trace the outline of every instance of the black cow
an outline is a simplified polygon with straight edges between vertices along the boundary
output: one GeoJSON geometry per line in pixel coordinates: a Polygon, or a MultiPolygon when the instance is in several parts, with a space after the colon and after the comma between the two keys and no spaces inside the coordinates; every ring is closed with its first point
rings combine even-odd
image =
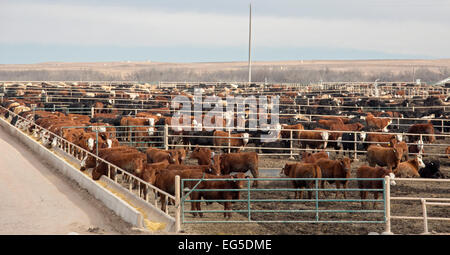
{"type": "MultiPolygon", "coordinates": [[[[343,133],[342,136],[342,142],[341,140],[343,151],[344,156],[347,150],[349,154],[354,151],[355,147],[355,133],[343,133]]],[[[366,133],[358,133],[356,139],[356,148],[358,151],[363,151],[367,149],[363,142],[364,142],[366,137],[366,133]]],[[[358,154],[363,154],[364,153],[360,152],[358,154]]]]}
{"type": "Polygon", "coordinates": [[[213,136],[214,130],[212,131],[189,131],[183,132],[183,144],[185,145],[189,145],[193,146],[198,145],[209,146],[213,146],[213,136]],[[189,137],[191,136],[198,136],[196,137],[189,137]]]}
{"type": "Polygon", "coordinates": [[[426,167],[421,169],[420,168],[419,173],[422,178],[428,178],[445,179],[446,177],[440,170],[440,162],[437,160],[424,160],[425,166],[426,167]]]}

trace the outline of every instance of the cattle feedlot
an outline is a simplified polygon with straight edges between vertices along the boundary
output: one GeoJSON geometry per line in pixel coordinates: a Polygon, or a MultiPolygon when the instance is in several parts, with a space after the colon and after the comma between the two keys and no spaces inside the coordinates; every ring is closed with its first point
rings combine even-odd
{"type": "Polygon", "coordinates": [[[450,83],[438,86],[421,83],[395,82],[340,82],[313,84],[286,84],[197,82],[162,82],[154,84],[132,82],[6,81],[0,83],[1,106],[0,117],[25,134],[62,157],[76,169],[98,183],[105,183],[105,178],[124,189],[113,194],[128,202],[130,195],[175,224],[171,230],[163,227],[171,225],[143,212],[144,223],[141,227],[155,233],[180,232],[190,234],[291,234],[297,235],[320,234],[335,235],[391,232],[395,234],[450,234],[450,181],[450,83]]]}

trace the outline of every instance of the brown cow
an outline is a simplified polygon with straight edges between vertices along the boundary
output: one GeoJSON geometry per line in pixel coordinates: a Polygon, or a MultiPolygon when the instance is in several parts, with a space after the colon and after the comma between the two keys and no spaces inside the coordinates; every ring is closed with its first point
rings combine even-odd
{"type": "Polygon", "coordinates": [[[169,150],[167,151],[173,155],[175,155],[174,158],[176,158],[178,164],[182,164],[183,162],[186,158],[186,150],[181,148],[177,148],[179,149],[175,149],[169,150]]]}
{"type": "Polygon", "coordinates": [[[338,123],[342,122],[344,124],[348,124],[350,122],[350,118],[344,117],[327,116],[321,116],[321,119],[326,120],[337,120],[338,123]]]}
{"type": "Polygon", "coordinates": [[[154,126],[158,119],[157,117],[141,118],[136,118],[127,116],[122,118],[120,121],[120,126],[125,127],[127,128],[122,128],[122,132],[125,134],[121,137],[126,139],[124,140],[131,141],[131,136],[137,137],[142,136],[142,132],[148,132],[148,135],[152,136],[154,131],[154,126]],[[140,126],[145,126],[144,129],[140,128],[136,128],[140,126]]]}
{"type": "MultiPolygon", "coordinates": [[[[213,134],[214,138],[213,139],[213,145],[216,146],[223,146],[238,147],[240,148],[232,148],[231,151],[235,151],[238,152],[242,149],[239,147],[244,147],[248,144],[249,140],[249,134],[247,133],[232,134],[224,131],[216,130],[213,134]],[[233,137],[231,138],[226,138],[228,137],[233,137]]],[[[216,147],[215,150],[220,150],[220,148],[216,147]]],[[[227,148],[223,148],[221,149],[226,149],[227,148]]]]}
{"type": "Polygon", "coordinates": [[[365,141],[370,145],[374,145],[378,144],[384,147],[389,147],[390,142],[395,139],[396,141],[401,142],[402,142],[403,138],[401,134],[396,135],[390,134],[381,134],[371,133],[367,133],[365,141]]]}
{"type": "Polygon", "coordinates": [[[300,134],[303,129],[304,131],[304,126],[301,124],[300,123],[293,125],[288,125],[284,124],[280,125],[282,126],[281,134],[281,138],[287,139],[291,139],[291,129],[292,131],[292,139],[300,139],[300,134]]]}
{"type": "Polygon", "coordinates": [[[211,159],[213,155],[211,149],[203,147],[199,147],[197,145],[191,153],[190,156],[191,159],[197,159],[198,163],[198,165],[209,165],[211,161],[211,159]]]}
{"type": "Polygon", "coordinates": [[[212,164],[206,165],[194,165],[174,164],[170,164],[164,169],[169,170],[178,170],[197,169],[201,169],[203,173],[204,172],[209,174],[220,175],[220,170],[217,170],[212,164]]]}
{"type": "Polygon", "coordinates": [[[338,118],[334,119],[321,119],[317,120],[317,123],[323,126],[330,128],[334,125],[344,125],[344,123],[341,118],[338,118]]]}
{"type": "Polygon", "coordinates": [[[419,171],[420,169],[425,167],[425,165],[422,160],[421,157],[416,156],[415,158],[405,162],[400,163],[397,168],[393,171],[396,177],[403,178],[419,178],[420,176],[419,171]]]}
{"type": "Polygon", "coordinates": [[[329,153],[324,151],[320,152],[314,153],[307,152],[303,152],[301,155],[301,158],[303,163],[314,163],[319,159],[324,158],[328,159],[329,157],[329,153]]]}
{"type": "Polygon", "coordinates": [[[361,123],[357,122],[356,123],[348,124],[335,124],[331,125],[330,129],[332,130],[339,131],[359,131],[363,129],[364,127],[361,123]]]}
{"type": "MultiPolygon", "coordinates": [[[[155,179],[154,186],[172,195],[176,194],[175,193],[175,175],[179,175],[181,180],[186,179],[202,179],[206,174],[200,169],[188,169],[184,170],[159,170],[155,171],[155,179]]],[[[160,196],[161,200],[161,210],[166,211],[166,199],[167,199],[165,195],[161,194],[160,196]]],[[[194,181],[183,182],[183,189],[187,188],[191,188],[198,182],[194,181]]],[[[193,204],[191,204],[191,208],[193,208],[193,204]]]]}
{"type": "Polygon", "coordinates": [[[79,136],[77,142],[76,140],[75,144],[86,150],[90,152],[96,152],[97,146],[98,143],[98,149],[103,148],[107,148],[109,147],[107,141],[106,141],[100,136],[99,136],[94,132],[85,132],[80,136],[79,136]]]}
{"type": "MultiPolygon", "coordinates": [[[[222,175],[226,175],[232,172],[245,172],[250,170],[254,178],[258,178],[259,174],[258,167],[258,154],[255,152],[242,152],[240,153],[229,153],[220,155],[220,170],[222,175]]],[[[258,187],[258,182],[256,179],[253,183],[253,187],[258,187]]]]}
{"type": "Polygon", "coordinates": [[[403,155],[403,151],[401,147],[396,144],[395,144],[393,148],[387,148],[375,145],[370,145],[367,151],[367,160],[370,166],[374,167],[374,166],[378,164],[380,166],[387,166],[389,170],[391,170],[397,167],[400,162],[403,155]]]}
{"type": "Polygon", "coordinates": [[[177,154],[174,155],[174,153],[169,151],[163,150],[156,148],[151,147],[146,150],[147,159],[148,163],[156,163],[166,161],[171,164],[178,164],[177,154]]]}
{"type": "MultiPolygon", "coordinates": [[[[320,167],[316,164],[312,163],[286,163],[286,164],[280,173],[280,176],[283,177],[283,175],[290,178],[321,178],[321,171],[320,167]]],[[[294,188],[306,188],[313,189],[315,185],[316,181],[312,180],[292,180],[294,188]]],[[[299,199],[303,199],[303,189],[300,191],[295,191],[295,195],[294,199],[296,199],[299,193],[299,199]]],[[[308,198],[311,199],[312,197],[312,191],[308,191],[308,198]]]]}
{"type": "MultiPolygon", "coordinates": [[[[132,152],[124,153],[119,151],[110,153],[104,157],[104,160],[128,172],[128,173],[136,175],[138,177],[140,177],[146,163],[146,157],[144,153],[137,152],[132,152]]],[[[98,180],[103,175],[107,175],[108,169],[107,165],[103,160],[94,168],[92,172],[92,176],[93,180],[98,180]]],[[[115,174],[113,171],[110,177],[114,178],[115,174]]]]}
{"type": "Polygon", "coordinates": [[[324,129],[315,129],[315,131],[313,131],[305,130],[300,133],[300,147],[304,149],[308,147],[312,149],[318,149],[322,148],[322,149],[326,148],[328,143],[329,137],[329,131],[324,129]]]}
{"type": "Polygon", "coordinates": [[[369,112],[365,118],[366,122],[366,123],[368,127],[372,127],[376,128],[385,132],[388,132],[387,127],[392,123],[392,119],[388,118],[377,118],[373,115],[370,113],[369,112]]]}
{"type": "Polygon", "coordinates": [[[448,156],[449,160],[450,158],[450,146],[448,147],[447,147],[445,152],[448,156]]]}
{"type": "MultiPolygon", "coordinates": [[[[350,178],[351,172],[351,164],[353,160],[347,157],[341,159],[334,160],[326,159],[321,159],[317,160],[316,164],[321,168],[322,178],[350,178]]],[[[327,180],[325,181],[331,184],[335,182],[336,186],[339,190],[342,183],[346,190],[348,186],[348,180],[327,180]]],[[[320,180],[321,189],[324,189],[325,180],[320,180]]],[[[344,198],[347,198],[345,190],[343,192],[344,198]]],[[[337,189],[335,199],[339,195],[337,189]]]]}
{"type": "MultiPolygon", "coordinates": [[[[133,147],[125,146],[119,146],[117,147],[99,149],[98,154],[99,152],[98,157],[103,158],[108,154],[110,153],[119,151],[124,153],[129,152],[138,152],[138,150],[133,147]]],[[[82,160],[80,164],[80,170],[83,171],[86,169],[92,168],[96,166],[96,158],[90,154],[87,154],[82,160]]]]}
{"type": "MultiPolygon", "coordinates": [[[[415,124],[411,126],[408,130],[408,133],[417,134],[425,134],[422,136],[423,141],[426,141],[430,143],[435,143],[436,139],[434,135],[435,134],[433,125],[432,123],[428,123],[426,124],[415,124]]],[[[413,143],[419,140],[420,139],[420,135],[408,135],[408,141],[409,143],[413,143]]]]}
{"type": "MultiPolygon", "coordinates": [[[[234,200],[240,199],[240,191],[236,190],[229,191],[224,189],[242,189],[245,187],[244,185],[246,181],[242,179],[247,178],[244,173],[238,173],[234,175],[230,175],[218,176],[206,174],[205,177],[207,179],[214,179],[218,178],[223,179],[229,179],[231,180],[203,181],[195,188],[203,191],[193,191],[191,197],[192,200],[199,200],[202,198],[207,201],[210,200],[226,200],[228,201],[218,202],[224,206],[224,211],[230,211],[228,212],[224,212],[224,217],[230,219],[231,217],[231,201],[234,200]],[[213,189],[215,191],[206,191],[209,189],[213,189]]],[[[196,211],[201,211],[201,207],[200,202],[192,202],[194,209],[193,215],[196,216],[196,211]]],[[[198,212],[199,216],[203,218],[203,212],[198,212]]]]}
{"type": "MultiPolygon", "coordinates": [[[[146,164],[143,170],[140,178],[146,182],[147,182],[152,185],[154,185],[156,180],[156,172],[162,170],[166,169],[169,165],[169,163],[165,161],[164,162],[160,162],[156,163],[146,164]]],[[[141,183],[141,194],[143,198],[147,193],[147,185],[141,183]]]]}
{"type": "MultiPolygon", "coordinates": [[[[394,186],[396,184],[394,180],[395,176],[391,170],[379,167],[362,166],[357,169],[356,178],[383,178],[388,175],[391,177],[391,181],[390,185],[394,186]]],[[[357,181],[359,189],[383,189],[383,184],[384,180],[359,180],[357,181]]],[[[366,199],[368,194],[368,190],[363,190],[365,191],[360,191],[361,200],[366,199]]],[[[372,191],[374,195],[374,199],[377,200],[379,193],[382,193],[382,191],[372,191]]],[[[375,201],[372,208],[376,208],[376,203],[375,201]]],[[[364,209],[364,203],[362,200],[361,205],[364,209]]]]}
{"type": "Polygon", "coordinates": [[[409,150],[408,145],[404,142],[399,142],[395,139],[392,139],[389,144],[389,147],[393,147],[395,143],[399,148],[401,148],[403,152],[403,154],[401,160],[402,161],[408,161],[409,157],[409,150]]]}

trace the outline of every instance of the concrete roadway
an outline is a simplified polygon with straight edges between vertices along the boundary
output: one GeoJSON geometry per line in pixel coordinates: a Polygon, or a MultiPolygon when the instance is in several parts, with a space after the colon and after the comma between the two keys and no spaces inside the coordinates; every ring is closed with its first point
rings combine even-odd
{"type": "Polygon", "coordinates": [[[16,139],[10,136],[0,126],[0,234],[23,234],[27,235],[48,234],[68,234],[73,232],[81,234],[128,234],[132,233],[129,225],[75,183],[55,170],[46,165],[25,146],[16,139]]]}

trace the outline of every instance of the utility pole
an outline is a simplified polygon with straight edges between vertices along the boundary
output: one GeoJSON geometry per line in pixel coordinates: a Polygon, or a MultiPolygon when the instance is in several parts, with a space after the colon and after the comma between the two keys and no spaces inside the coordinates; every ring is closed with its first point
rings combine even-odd
{"type": "Polygon", "coordinates": [[[251,27],[252,29],[251,20],[251,15],[252,13],[251,4],[250,2],[250,7],[249,24],[249,44],[248,67],[248,73],[249,71],[248,77],[249,81],[248,81],[250,86],[251,82],[251,27]]]}

